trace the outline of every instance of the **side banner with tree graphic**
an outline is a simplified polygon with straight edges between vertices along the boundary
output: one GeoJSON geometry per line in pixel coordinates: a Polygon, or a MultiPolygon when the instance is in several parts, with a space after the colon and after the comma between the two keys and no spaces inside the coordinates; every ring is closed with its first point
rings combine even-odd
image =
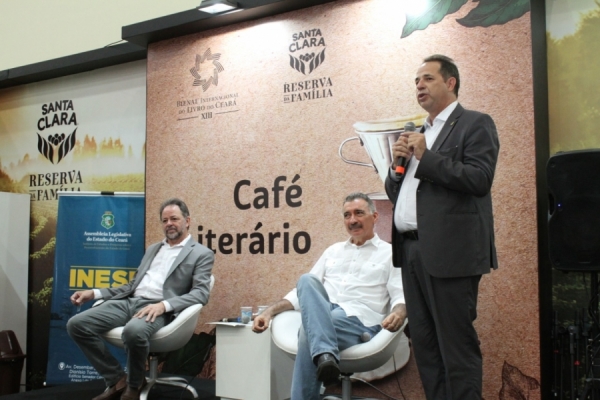
{"type": "Polygon", "coordinates": [[[0,191],[29,194],[31,199],[31,216],[29,244],[29,286],[27,315],[21,317],[27,324],[27,344],[22,343],[22,347],[27,348],[27,389],[41,388],[46,379],[50,318],[50,303],[53,281],[58,192],[67,191],[77,193],[82,191],[137,192],[144,191],[145,149],[145,84],[146,74],[145,61],[134,62],[36,83],[0,90],[0,191]]]}

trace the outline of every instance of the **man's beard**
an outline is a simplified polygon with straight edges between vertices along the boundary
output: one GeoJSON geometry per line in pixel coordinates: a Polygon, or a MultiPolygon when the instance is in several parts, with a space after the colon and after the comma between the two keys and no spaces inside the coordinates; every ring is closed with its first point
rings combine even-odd
{"type": "Polygon", "coordinates": [[[167,232],[165,233],[166,237],[170,240],[174,240],[178,238],[182,235],[183,232],[181,231],[175,230],[175,232],[167,232]]]}

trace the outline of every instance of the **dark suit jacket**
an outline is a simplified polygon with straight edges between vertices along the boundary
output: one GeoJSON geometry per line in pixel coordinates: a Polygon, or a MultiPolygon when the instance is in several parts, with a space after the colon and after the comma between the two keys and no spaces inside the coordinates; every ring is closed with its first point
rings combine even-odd
{"type": "MultiPolygon", "coordinates": [[[[479,275],[490,272],[490,268],[497,268],[497,261],[494,237],[491,191],[499,149],[499,143],[495,124],[489,115],[474,111],[465,110],[459,103],[448,119],[430,150],[426,150],[419,164],[415,175],[420,181],[416,195],[419,242],[425,268],[430,275],[440,278],[461,277],[479,275]]],[[[399,268],[402,264],[402,239],[394,225],[392,235],[394,265],[399,268]]],[[[385,185],[388,196],[394,205],[394,211],[403,180],[396,182],[388,175],[385,185]]]]}
{"type": "MultiPolygon", "coordinates": [[[[176,314],[191,305],[199,303],[205,305],[208,300],[210,288],[210,278],[214,260],[214,252],[190,238],[172,265],[163,286],[163,297],[173,308],[173,312],[176,314]]],[[[104,300],[125,298],[131,295],[139,284],[162,245],[162,241],[149,246],[141,261],[134,279],[129,283],[119,287],[99,289],[104,300]]]]}

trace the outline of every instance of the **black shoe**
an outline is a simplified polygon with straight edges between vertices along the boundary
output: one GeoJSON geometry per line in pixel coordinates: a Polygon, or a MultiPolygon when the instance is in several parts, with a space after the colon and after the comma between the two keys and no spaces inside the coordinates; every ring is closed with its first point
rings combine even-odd
{"type": "Polygon", "coordinates": [[[337,362],[335,358],[332,354],[328,353],[324,353],[319,356],[317,360],[317,379],[322,382],[324,386],[328,386],[336,384],[339,380],[340,369],[337,362]]]}

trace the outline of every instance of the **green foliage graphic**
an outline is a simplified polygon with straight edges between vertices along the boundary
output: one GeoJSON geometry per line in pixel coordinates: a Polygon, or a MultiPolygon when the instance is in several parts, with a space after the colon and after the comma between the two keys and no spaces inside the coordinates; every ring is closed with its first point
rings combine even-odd
{"type": "Polygon", "coordinates": [[[46,306],[50,304],[50,302],[52,291],[53,278],[49,278],[44,281],[43,287],[40,291],[33,293],[29,294],[29,303],[38,303],[39,305],[46,306]]]}
{"type": "Polygon", "coordinates": [[[583,16],[575,34],[556,40],[547,34],[548,60],[549,124],[550,128],[550,153],[595,148],[600,148],[600,137],[597,132],[600,121],[600,80],[597,67],[600,63],[600,52],[593,50],[594,44],[600,42],[600,7],[583,16]]]}
{"type": "Polygon", "coordinates": [[[456,21],[466,27],[475,27],[479,26],[484,27],[503,24],[520,17],[530,10],[530,0],[506,0],[502,1],[494,0],[480,0],[478,6],[469,12],[469,14],[463,18],[456,21]]]}
{"type": "Polygon", "coordinates": [[[44,228],[45,228],[48,221],[48,218],[42,215],[36,215],[33,212],[32,217],[32,221],[35,221],[36,224],[34,228],[30,233],[30,238],[33,239],[37,237],[44,228]]]}
{"type": "MultiPolygon", "coordinates": [[[[522,16],[531,9],[529,0],[479,0],[477,6],[473,9],[463,18],[457,20],[458,23],[466,27],[488,27],[494,25],[500,25],[522,16]]],[[[467,0],[438,0],[432,2],[425,12],[418,16],[413,16],[407,15],[407,20],[402,32],[401,38],[406,37],[418,30],[424,30],[430,25],[440,22],[443,18],[458,11],[463,5],[467,3],[467,0]]]]}
{"type": "Polygon", "coordinates": [[[46,243],[42,249],[34,253],[30,254],[30,259],[33,260],[37,260],[50,256],[54,254],[55,244],[56,244],[56,240],[53,236],[48,243],[46,243]]]}
{"type": "Polygon", "coordinates": [[[457,11],[468,1],[466,0],[439,0],[431,3],[426,12],[419,16],[415,17],[407,16],[407,20],[402,33],[402,38],[409,36],[412,33],[417,30],[423,30],[431,24],[439,23],[444,17],[457,11]]]}

